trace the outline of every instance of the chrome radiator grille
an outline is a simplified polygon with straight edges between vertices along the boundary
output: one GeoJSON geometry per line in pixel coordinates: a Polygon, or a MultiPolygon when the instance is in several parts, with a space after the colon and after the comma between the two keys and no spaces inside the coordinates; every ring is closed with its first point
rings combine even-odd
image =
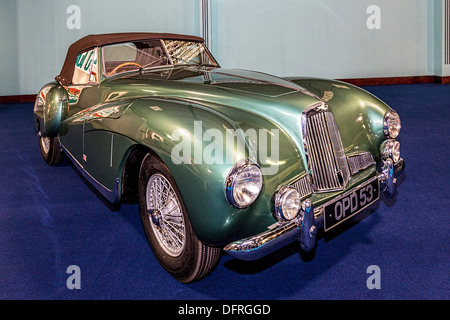
{"type": "Polygon", "coordinates": [[[305,146],[308,158],[308,164],[310,171],[312,185],[315,192],[323,192],[335,190],[340,190],[346,187],[350,177],[350,172],[337,125],[333,113],[325,110],[325,112],[323,106],[319,111],[315,110],[306,114],[304,120],[303,127],[305,146]]]}

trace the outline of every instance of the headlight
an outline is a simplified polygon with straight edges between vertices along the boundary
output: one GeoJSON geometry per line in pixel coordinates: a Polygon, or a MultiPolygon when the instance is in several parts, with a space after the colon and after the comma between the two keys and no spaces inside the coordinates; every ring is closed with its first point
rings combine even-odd
{"type": "Polygon", "coordinates": [[[301,203],[300,196],[299,192],[295,189],[291,187],[282,187],[277,194],[275,198],[275,212],[276,218],[280,221],[288,221],[294,219],[298,214],[300,207],[301,203]]]}
{"type": "Polygon", "coordinates": [[[261,191],[263,182],[262,176],[262,172],[258,164],[248,159],[238,161],[228,174],[225,185],[225,193],[228,203],[237,208],[245,208],[251,205],[258,197],[261,191]]]}
{"type": "Polygon", "coordinates": [[[394,140],[390,140],[384,141],[381,146],[381,155],[383,160],[390,158],[396,163],[400,160],[400,144],[398,141],[394,140]]]}
{"type": "Polygon", "coordinates": [[[401,123],[399,115],[394,111],[392,110],[388,110],[385,115],[384,118],[383,126],[384,134],[387,139],[393,139],[397,138],[400,132],[401,128],[401,123]]]}

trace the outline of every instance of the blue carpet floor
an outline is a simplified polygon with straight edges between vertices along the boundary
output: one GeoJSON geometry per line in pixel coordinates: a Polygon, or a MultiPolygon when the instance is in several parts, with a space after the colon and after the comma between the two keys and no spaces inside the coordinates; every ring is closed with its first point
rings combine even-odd
{"type": "Polygon", "coordinates": [[[125,204],[114,207],[109,205],[90,188],[67,161],[56,167],[46,165],[40,155],[38,144],[32,128],[32,104],[0,104],[0,299],[235,299],[278,300],[333,299],[450,299],[449,262],[450,199],[449,188],[449,160],[450,86],[434,84],[414,85],[370,86],[366,88],[396,109],[402,117],[403,127],[401,135],[402,153],[407,165],[397,198],[391,201],[382,201],[368,214],[361,214],[337,231],[319,237],[316,250],[313,255],[301,254],[296,243],[257,262],[242,262],[223,254],[219,265],[209,277],[202,281],[186,285],[177,282],[160,267],[150,250],[140,223],[137,205],[125,204]],[[72,265],[79,266],[81,273],[81,289],[69,290],[66,285],[68,277],[67,268],[72,265]],[[366,272],[371,264],[379,267],[381,288],[369,290],[365,282],[372,275],[366,272]]]}

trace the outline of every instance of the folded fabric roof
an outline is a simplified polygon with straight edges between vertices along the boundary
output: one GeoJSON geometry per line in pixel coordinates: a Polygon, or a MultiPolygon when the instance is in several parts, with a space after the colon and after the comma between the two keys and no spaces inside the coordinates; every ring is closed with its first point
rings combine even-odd
{"type": "Polygon", "coordinates": [[[69,47],[63,67],[59,75],[54,78],[65,86],[71,84],[77,56],[81,52],[100,46],[118,43],[158,39],[184,40],[189,41],[204,42],[202,38],[194,36],[165,33],[112,33],[108,34],[99,34],[89,35],[82,38],[75,42],[69,47]]]}

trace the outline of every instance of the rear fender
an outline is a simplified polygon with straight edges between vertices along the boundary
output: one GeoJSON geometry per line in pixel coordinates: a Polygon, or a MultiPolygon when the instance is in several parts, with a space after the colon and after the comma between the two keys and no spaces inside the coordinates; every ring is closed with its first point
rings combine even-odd
{"type": "Polygon", "coordinates": [[[33,114],[34,123],[34,127],[37,133],[39,133],[45,137],[52,137],[57,136],[62,128],[61,123],[68,115],[69,99],[68,94],[64,87],[55,82],[53,82],[46,85],[40,90],[35,102],[33,114]]]}

